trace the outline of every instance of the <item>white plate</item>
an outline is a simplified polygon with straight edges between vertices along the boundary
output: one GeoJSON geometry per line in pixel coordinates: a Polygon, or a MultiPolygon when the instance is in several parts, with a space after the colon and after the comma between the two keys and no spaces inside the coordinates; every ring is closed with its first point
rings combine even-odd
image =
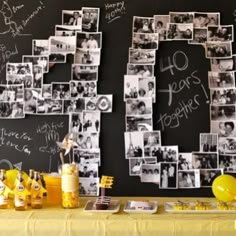
{"type": "MultiPolygon", "coordinates": [[[[210,202],[211,209],[203,210],[195,210],[194,207],[196,203],[197,202],[189,202],[190,209],[182,210],[176,210],[174,207],[177,202],[166,202],[165,205],[165,211],[169,213],[175,213],[179,214],[184,213],[195,214],[199,214],[214,213],[214,214],[218,213],[223,214],[232,213],[236,213],[236,210],[221,210],[217,208],[217,202],[210,202]]],[[[236,206],[236,203],[233,203],[234,206],[236,206]]]]}
{"type": "Polygon", "coordinates": [[[97,210],[94,206],[96,200],[89,200],[86,204],[84,208],[84,212],[97,213],[117,213],[119,211],[120,207],[120,200],[111,200],[110,207],[109,205],[108,209],[104,210],[97,210]]]}
{"type": "Polygon", "coordinates": [[[157,212],[158,208],[158,203],[155,201],[151,201],[149,202],[151,206],[151,209],[145,210],[138,209],[138,210],[130,208],[129,205],[130,207],[130,202],[132,201],[127,201],[125,206],[124,207],[123,211],[127,213],[138,213],[149,214],[153,214],[157,212]]]}

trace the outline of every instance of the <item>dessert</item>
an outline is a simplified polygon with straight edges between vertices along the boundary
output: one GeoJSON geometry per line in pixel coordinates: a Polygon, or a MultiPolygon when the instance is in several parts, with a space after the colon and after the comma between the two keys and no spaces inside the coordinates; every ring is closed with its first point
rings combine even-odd
{"type": "Polygon", "coordinates": [[[211,206],[210,202],[203,202],[197,201],[194,208],[196,209],[194,210],[211,210],[212,206],[211,206]]]}
{"type": "Polygon", "coordinates": [[[228,203],[221,201],[217,203],[217,208],[220,210],[236,210],[236,206],[232,203],[228,203]]]}
{"type": "Polygon", "coordinates": [[[149,201],[142,200],[144,201],[130,201],[128,202],[128,206],[130,209],[139,210],[151,210],[152,208],[152,206],[149,201]]]}
{"type": "Polygon", "coordinates": [[[111,203],[111,197],[105,196],[101,196],[97,198],[94,204],[95,209],[98,210],[107,210],[109,207],[111,203]]]}
{"type": "Polygon", "coordinates": [[[181,201],[177,201],[179,202],[174,203],[174,209],[177,210],[190,210],[190,204],[186,202],[181,201]]]}

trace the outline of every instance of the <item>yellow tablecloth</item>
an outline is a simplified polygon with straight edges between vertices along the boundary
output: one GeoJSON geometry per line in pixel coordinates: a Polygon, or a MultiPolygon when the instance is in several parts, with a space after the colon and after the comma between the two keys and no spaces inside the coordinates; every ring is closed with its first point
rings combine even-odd
{"type": "MultiPolygon", "coordinates": [[[[80,209],[63,209],[59,206],[48,206],[39,210],[15,211],[14,209],[4,210],[0,210],[0,236],[69,236],[126,236],[194,236],[198,235],[205,236],[236,236],[236,214],[170,214],[164,212],[163,203],[167,201],[175,201],[175,198],[146,198],[150,200],[157,200],[160,206],[157,214],[127,214],[122,211],[124,204],[127,199],[136,200],[141,198],[128,197],[130,198],[121,197],[113,199],[121,199],[121,207],[120,212],[116,214],[94,213],[83,212],[83,207],[89,198],[84,198],[80,199],[80,209]]],[[[185,198],[181,200],[192,200],[189,198],[185,198]]],[[[199,199],[202,200],[214,200],[212,199],[199,199]]],[[[198,199],[192,199],[195,201],[198,199]]]]}

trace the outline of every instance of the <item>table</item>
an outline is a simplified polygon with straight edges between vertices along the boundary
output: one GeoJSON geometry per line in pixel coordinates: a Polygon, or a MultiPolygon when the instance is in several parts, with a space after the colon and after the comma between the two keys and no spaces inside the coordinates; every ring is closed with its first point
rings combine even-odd
{"type": "MultiPolygon", "coordinates": [[[[59,206],[46,206],[42,209],[37,210],[15,211],[14,209],[0,210],[0,236],[48,236],[124,236],[194,236],[198,235],[205,236],[236,236],[236,214],[170,214],[164,212],[163,203],[167,201],[174,201],[177,199],[171,198],[152,198],[121,197],[113,199],[121,199],[121,208],[120,212],[116,214],[98,213],[96,214],[83,212],[83,207],[89,198],[80,198],[80,208],[76,209],[63,209],[59,206]],[[135,200],[142,199],[157,200],[160,205],[158,212],[152,215],[144,214],[129,214],[122,212],[123,206],[127,199],[135,200]]],[[[198,200],[211,201],[215,199],[202,198],[198,200]]],[[[189,198],[183,198],[177,200],[192,200],[189,198]]],[[[191,199],[195,201],[198,199],[191,199]]]]}

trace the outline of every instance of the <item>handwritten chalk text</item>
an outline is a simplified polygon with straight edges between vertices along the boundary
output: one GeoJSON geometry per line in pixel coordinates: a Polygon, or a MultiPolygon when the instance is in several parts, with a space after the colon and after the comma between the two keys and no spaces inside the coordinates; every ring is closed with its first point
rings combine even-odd
{"type": "Polygon", "coordinates": [[[125,3],[124,1],[119,1],[121,2],[111,3],[105,3],[105,8],[106,12],[105,14],[105,18],[108,22],[108,24],[120,18],[121,18],[121,16],[125,14],[126,10],[125,3]]]}

